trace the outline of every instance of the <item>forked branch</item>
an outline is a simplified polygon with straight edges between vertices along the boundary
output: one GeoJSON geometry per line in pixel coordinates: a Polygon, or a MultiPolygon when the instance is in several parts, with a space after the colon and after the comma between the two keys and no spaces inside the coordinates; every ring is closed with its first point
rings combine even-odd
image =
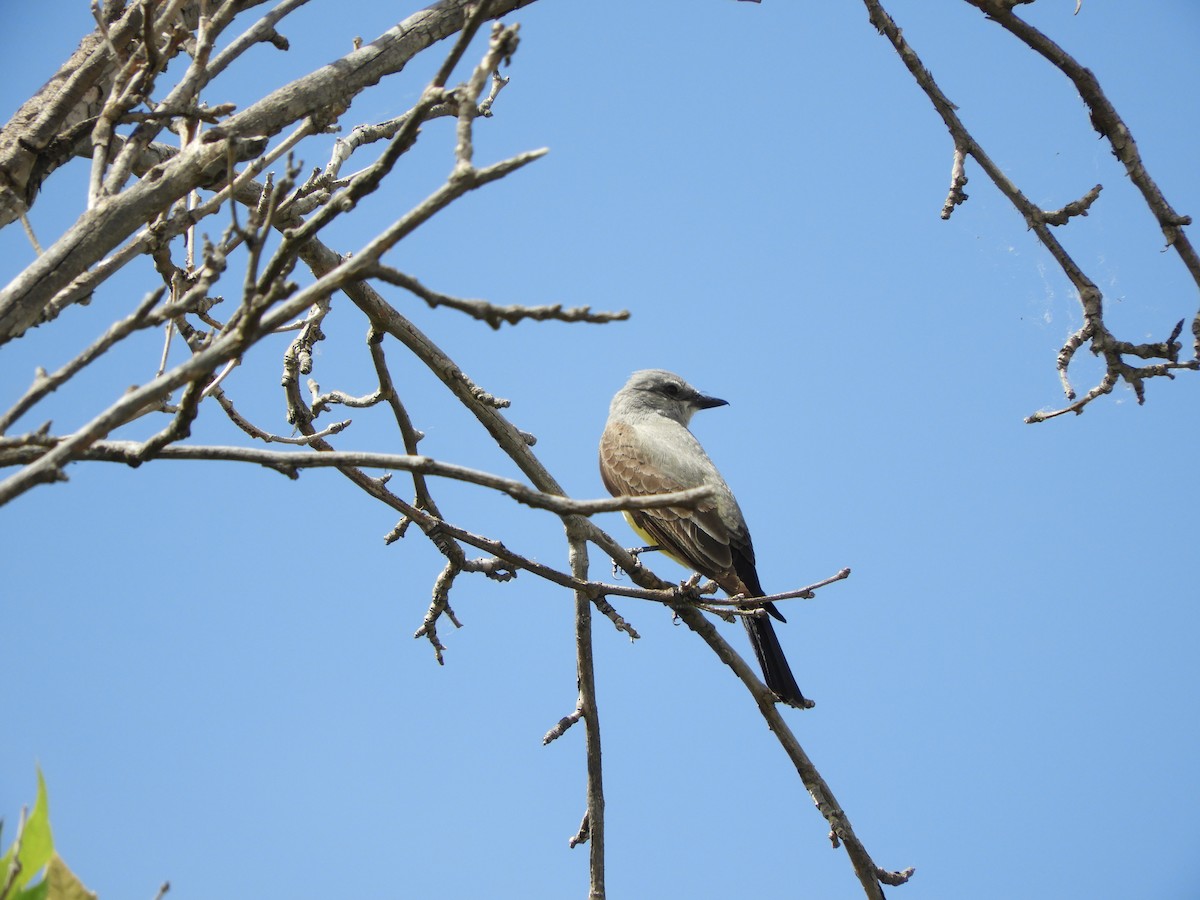
{"type": "MultiPolygon", "coordinates": [[[[1178,327],[1165,342],[1139,343],[1118,340],[1109,330],[1104,319],[1102,292],[1065,250],[1051,230],[1077,216],[1085,216],[1101,193],[1099,184],[1057,210],[1045,211],[1035,204],[1012,182],[967,129],[955,104],[948,99],[879,0],[864,0],[872,25],[889,40],[907,69],[941,116],[953,140],[952,184],[941,213],[945,220],[966,198],[965,158],[971,157],[1016,209],[1074,287],[1082,309],[1084,325],[1068,339],[1058,354],[1057,368],[1069,405],[1056,410],[1036,412],[1025,419],[1033,424],[1071,412],[1078,414],[1093,400],[1112,391],[1120,380],[1130,385],[1139,403],[1145,402],[1145,381],[1157,377],[1173,378],[1175,370],[1200,370],[1200,306],[1192,322],[1193,358],[1181,360],[1178,327]],[[1077,349],[1086,343],[1105,362],[1105,372],[1098,384],[1078,399],[1067,372],[1077,349]],[[1163,360],[1149,365],[1132,365],[1125,359],[1130,356],[1145,360],[1163,360]]],[[[1088,108],[1094,128],[1107,139],[1161,227],[1168,246],[1174,247],[1196,283],[1200,287],[1200,259],[1183,229],[1192,220],[1174,211],[1144,166],[1131,133],[1101,89],[1094,75],[1045,35],[1014,14],[1012,0],[966,0],[1060,69],[1074,84],[1088,108]]]]}

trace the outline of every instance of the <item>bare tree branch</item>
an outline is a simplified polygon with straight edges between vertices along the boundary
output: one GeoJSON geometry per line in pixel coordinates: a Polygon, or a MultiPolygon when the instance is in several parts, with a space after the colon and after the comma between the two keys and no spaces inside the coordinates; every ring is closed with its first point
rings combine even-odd
{"type": "MultiPolygon", "coordinates": [[[[589,863],[590,873],[589,900],[602,900],[605,896],[605,805],[603,788],[600,729],[592,651],[591,618],[591,598],[587,592],[577,589],[575,597],[576,641],[579,706],[585,729],[587,764],[587,831],[580,830],[580,840],[588,840],[590,847],[589,863]]],[[[566,522],[572,576],[582,581],[588,577],[588,558],[586,546],[586,531],[580,527],[577,517],[566,522]]]]}
{"type": "Polygon", "coordinates": [[[903,884],[916,871],[911,868],[898,872],[889,872],[876,865],[854,831],[846,815],[827,784],[801,746],[776,706],[776,699],[745,661],[734,651],[708,619],[689,604],[680,603],[673,606],[676,615],[708,644],[717,656],[730,667],[751,693],[769,727],[787,754],[818,809],[830,825],[830,838],[834,846],[843,845],[867,897],[877,900],[884,900],[880,882],[886,877],[888,884],[903,884]]]}
{"type": "Polygon", "coordinates": [[[498,330],[505,323],[514,325],[523,320],[604,323],[627,320],[630,315],[628,310],[613,312],[593,312],[588,306],[566,309],[559,304],[532,307],[517,305],[499,306],[482,300],[457,298],[428,289],[416,279],[390,267],[381,265],[374,268],[368,275],[403,288],[425,301],[430,308],[444,306],[466,313],[498,330]]]}
{"type": "MultiPolygon", "coordinates": [[[[1178,331],[1165,342],[1137,344],[1118,340],[1104,324],[1102,292],[1074,261],[1051,231],[1051,225],[1063,225],[1073,216],[1084,215],[1100,194],[1100,185],[1058,210],[1046,212],[1030,201],[975,140],[959,117],[956,106],[947,98],[879,0],[864,0],[872,25],[891,42],[898,55],[945,123],[954,141],[954,160],[950,193],[941,212],[947,219],[955,206],[966,200],[963,161],[970,155],[1017,210],[1075,288],[1082,308],[1085,326],[1068,340],[1058,355],[1058,372],[1070,405],[1059,410],[1037,412],[1025,418],[1028,423],[1042,422],[1070,411],[1078,414],[1095,398],[1111,392],[1120,379],[1131,385],[1139,403],[1144,402],[1144,381],[1154,377],[1172,378],[1174,370],[1200,370],[1200,311],[1193,320],[1194,354],[1191,360],[1179,361],[1178,331]],[[1106,370],[1099,384],[1078,400],[1066,373],[1077,348],[1089,341],[1093,353],[1104,358],[1106,370]],[[1131,355],[1143,359],[1161,359],[1166,361],[1146,366],[1130,366],[1124,359],[1131,355]]],[[[1105,97],[1093,75],[1048,38],[1016,16],[1007,0],[967,0],[1060,68],[1073,81],[1090,110],[1093,125],[1109,142],[1158,220],[1169,245],[1175,247],[1200,287],[1200,261],[1181,227],[1191,220],[1175,213],[1146,171],[1129,131],[1105,97]]]]}
{"type": "MultiPolygon", "coordinates": [[[[277,133],[295,122],[309,120],[321,126],[336,119],[350,98],[389,74],[401,70],[413,56],[462,27],[469,0],[440,0],[358,50],[276,91],[207,132],[202,141],[191,144],[155,173],[88,211],[13,282],[0,291],[0,343],[13,339],[37,322],[50,298],[141,226],[201,183],[208,167],[224,159],[230,147],[277,133]]],[[[497,17],[525,5],[533,0],[492,0],[487,14],[497,17]]],[[[94,50],[104,41],[97,35],[89,46],[94,50]]],[[[6,168],[4,154],[0,149],[0,169],[6,168]]]]}
{"type": "MultiPolygon", "coordinates": [[[[248,447],[163,444],[151,455],[159,459],[227,461],[257,464],[294,477],[299,469],[348,467],[390,469],[449,478],[485,487],[505,493],[522,504],[564,515],[591,515],[618,511],[694,505],[710,497],[713,489],[707,487],[694,488],[656,495],[599,498],[592,500],[574,500],[561,495],[534,490],[521,483],[486,472],[436,460],[428,457],[358,451],[328,451],[320,453],[301,451],[274,451],[248,447]]],[[[74,459],[114,462],[136,465],[147,459],[146,444],[133,441],[96,441],[74,459]]],[[[29,444],[26,438],[0,438],[0,466],[26,465],[65,439],[44,436],[29,444]]]]}
{"type": "MultiPolygon", "coordinates": [[[[0,466],[20,467],[0,483],[0,506],[41,483],[65,479],[66,465],[78,461],[220,460],[265,466],[294,478],[305,468],[332,468],[400,517],[386,540],[398,540],[414,526],[445,558],[415,636],[428,641],[437,663],[445,663],[445,623],[461,628],[451,597],[460,578],[477,575],[504,584],[525,573],[573,592],[578,706],[543,739],[548,743],[582,721],[587,771],[586,811],[572,845],[589,842],[590,897],[605,896],[605,809],[597,688],[592,656],[593,608],[632,640],[639,636],[613,602],[647,601],[670,606],[743,680],[848,854],[869,896],[909,875],[876,869],[831,794],[785,725],[771,695],[702,612],[729,618],[754,610],[764,598],[714,598],[712,584],[664,582],[585,517],[601,512],[699,503],[710,494],[703,489],[639,498],[571,499],[533,452],[534,438],[505,418],[507,401],[492,395],[379,294],[372,281],[398,285],[432,308],[448,307],[496,327],[525,320],[607,323],[629,315],[554,304],[496,304],[435,291],[383,259],[398,243],[467,193],[516,171],[546,152],[538,149],[488,164],[477,161],[475,137],[508,80],[498,74],[517,48],[517,26],[496,24],[480,60],[456,86],[450,80],[482,24],[531,0],[441,0],[367,44],[242,109],[202,99],[216,76],[258,42],[287,49],[277,25],[304,0],[283,0],[244,29],[238,16],[258,5],[254,0],[136,2],[118,18],[99,13],[88,51],[43,99],[54,126],[37,126],[32,106],[17,123],[26,140],[0,143],[0,213],[22,214],[41,180],[74,154],[91,159],[87,211],[0,293],[0,345],[88,299],[128,263],[148,256],[147,274],[161,286],[50,376],[39,370],[32,385],[0,418],[0,436],[34,412],[50,394],[140,331],[166,326],[146,371],[155,375],[94,413],[70,434],[52,434],[49,424],[0,440],[0,466]],[[387,361],[395,349],[429,369],[446,389],[444,400],[468,410],[523,476],[520,481],[418,455],[420,439],[387,361]],[[339,253],[324,242],[326,230],[392,176],[426,122],[442,115],[456,118],[450,176],[352,253],[339,253]],[[470,483],[562,517],[568,553],[566,571],[442,516],[435,498],[439,477],[470,483]],[[303,142],[332,128],[354,97],[442,38],[458,34],[436,73],[413,107],[389,122],[352,132],[321,170],[307,169],[293,156],[303,142]],[[321,389],[311,372],[322,363],[316,349],[343,312],[361,312],[369,320],[366,347],[378,386],[321,389]],[[281,387],[286,420],[297,432],[249,418],[238,367],[273,336],[283,335],[281,387]],[[393,419],[405,452],[395,454],[336,449],[332,440],[350,426],[349,419],[321,428],[336,404],[393,419]],[[303,451],[183,443],[209,397],[248,440],[303,445],[303,451]],[[608,584],[589,577],[588,541],[626,567],[634,584],[608,584]],[[158,413],[166,415],[147,440],[116,440],[114,430],[158,413]],[[344,178],[339,173],[356,150],[385,139],[376,158],[344,178]],[[196,225],[220,213],[229,202],[228,223],[219,238],[196,237],[196,225]],[[167,82],[167,62],[178,57],[175,82],[167,82]],[[159,142],[178,134],[179,148],[159,142]]],[[[850,575],[847,568],[832,577],[767,599],[803,598],[850,575]]],[[[974,151],[957,149],[952,194],[966,183],[963,162],[974,151]]],[[[1064,218],[1085,214],[1094,196],[1060,210],[1064,218]]]]}

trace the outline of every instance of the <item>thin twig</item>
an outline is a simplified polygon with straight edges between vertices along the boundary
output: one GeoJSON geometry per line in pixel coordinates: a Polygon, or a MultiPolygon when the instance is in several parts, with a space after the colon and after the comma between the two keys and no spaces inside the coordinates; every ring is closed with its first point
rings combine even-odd
{"type": "Polygon", "coordinates": [[[962,147],[956,145],[954,149],[951,178],[951,183],[948,195],[941,211],[942,220],[948,220],[956,206],[965,202],[969,197],[963,190],[969,179],[965,174],[965,152],[962,147]]]}
{"type": "Polygon", "coordinates": [[[745,610],[754,610],[760,608],[764,604],[793,599],[814,599],[816,590],[847,578],[851,575],[851,568],[844,568],[834,575],[804,587],[781,593],[759,597],[746,597],[740,594],[725,599],[717,598],[707,598],[705,604],[709,606],[730,606],[745,610]]]}
{"type": "MultiPolygon", "coordinates": [[[[1151,377],[1170,376],[1175,369],[1200,370],[1200,311],[1193,320],[1195,357],[1185,362],[1178,361],[1179,344],[1171,340],[1162,344],[1134,344],[1117,340],[1104,324],[1102,292],[1074,261],[1051,231],[1051,225],[1061,225],[1074,215],[1084,215],[1099,195],[1099,185],[1058,211],[1046,212],[1029,200],[989,156],[966,128],[955,106],[943,92],[879,0],[864,0],[872,24],[886,37],[943,120],[954,141],[955,163],[950,197],[943,209],[944,219],[959,199],[964,181],[959,163],[968,154],[1019,212],[1076,290],[1084,317],[1084,329],[1070,337],[1058,355],[1058,370],[1069,400],[1076,400],[1065,371],[1085,333],[1093,351],[1105,360],[1106,371],[1099,384],[1078,401],[1061,410],[1028,416],[1025,422],[1041,422],[1069,411],[1079,413],[1094,399],[1111,391],[1119,379],[1131,385],[1140,403],[1144,401],[1144,381],[1151,377]],[[1141,367],[1128,366],[1123,357],[1130,354],[1145,358],[1166,358],[1163,364],[1141,367]]],[[[1113,144],[1114,153],[1125,163],[1127,174],[1137,184],[1158,219],[1168,243],[1175,247],[1200,286],[1200,261],[1181,227],[1191,220],[1174,212],[1144,169],[1130,133],[1106,99],[1092,73],[1078,64],[1062,49],[1011,12],[1012,0],[968,0],[1063,70],[1072,79],[1090,109],[1094,127],[1113,144]]]]}
{"type": "MultiPolygon", "coordinates": [[[[478,470],[421,456],[353,451],[332,451],[317,453],[290,451],[276,451],[250,447],[199,445],[177,445],[161,448],[157,457],[162,459],[226,461],[256,464],[284,472],[307,468],[340,468],[344,467],[390,469],[449,478],[474,484],[503,492],[522,504],[564,515],[590,516],[600,513],[694,505],[711,497],[711,487],[700,487],[654,495],[577,500],[536,490],[523,483],[478,470]]],[[[90,449],[72,458],[114,462],[131,462],[141,446],[137,441],[99,441],[92,442],[90,449]]],[[[64,439],[50,438],[43,442],[43,449],[48,450],[64,439]]],[[[0,457],[0,465],[13,463],[10,458],[0,457]]],[[[25,457],[21,462],[27,464],[32,461],[25,457]]],[[[6,445],[0,439],[0,452],[6,445]]]]}
{"type": "Polygon", "coordinates": [[[563,717],[543,736],[542,744],[547,745],[562,736],[565,732],[582,718],[583,714],[582,700],[579,699],[573,712],[563,717]]]}
{"type": "Polygon", "coordinates": [[[139,329],[158,324],[150,314],[161,298],[166,289],[161,287],[146,295],[130,315],[110,326],[105,333],[82,352],[51,375],[39,370],[34,382],[22,397],[6,412],[0,416],[0,434],[4,434],[18,418],[85,367],[100,357],[115,344],[139,329]]]}
{"type": "Polygon", "coordinates": [[[388,266],[379,265],[364,274],[404,288],[423,300],[431,308],[443,306],[463,312],[487,324],[497,330],[505,323],[514,325],[525,319],[540,321],[584,322],[601,324],[628,320],[630,316],[629,310],[593,312],[589,306],[564,309],[561,304],[534,306],[513,305],[501,306],[483,300],[458,298],[429,289],[414,277],[388,266]]]}
{"type": "Polygon", "coordinates": [[[22,211],[19,216],[24,230],[34,250],[36,255],[42,255],[44,251],[39,242],[34,232],[31,224],[25,211],[22,211]]]}
{"type": "MultiPolygon", "coordinates": [[[[592,647],[591,613],[593,604],[586,592],[575,591],[575,626],[579,704],[585,728],[587,766],[587,837],[590,848],[589,862],[590,874],[589,900],[605,900],[605,805],[603,788],[601,742],[592,647]]],[[[578,518],[571,518],[565,524],[569,550],[571,573],[577,579],[586,581],[588,574],[588,560],[586,534],[578,518]]]]}
{"type": "Polygon", "coordinates": [[[818,809],[830,825],[831,836],[845,848],[867,897],[873,900],[885,900],[880,886],[881,872],[890,884],[902,884],[916,871],[911,868],[898,872],[887,872],[876,865],[854,831],[848,818],[826,782],[801,746],[776,706],[776,698],[741,657],[728,644],[709,620],[689,604],[677,604],[674,610],[679,619],[706,642],[718,657],[730,667],[751,693],[770,729],[790,759],[818,809]]]}

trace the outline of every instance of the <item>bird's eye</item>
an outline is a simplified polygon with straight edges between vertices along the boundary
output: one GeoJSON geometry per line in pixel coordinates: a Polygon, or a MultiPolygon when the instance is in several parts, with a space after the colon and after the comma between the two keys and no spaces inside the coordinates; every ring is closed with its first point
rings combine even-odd
{"type": "Polygon", "coordinates": [[[665,384],[663,389],[665,394],[670,397],[678,397],[681,393],[681,387],[678,383],[670,382],[665,384]]]}

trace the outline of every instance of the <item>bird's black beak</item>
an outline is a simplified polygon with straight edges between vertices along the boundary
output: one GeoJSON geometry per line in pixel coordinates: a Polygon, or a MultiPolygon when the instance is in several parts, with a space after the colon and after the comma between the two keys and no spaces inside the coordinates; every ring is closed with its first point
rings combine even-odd
{"type": "Polygon", "coordinates": [[[693,402],[697,409],[708,409],[728,405],[728,401],[714,397],[698,394],[693,402]]]}

